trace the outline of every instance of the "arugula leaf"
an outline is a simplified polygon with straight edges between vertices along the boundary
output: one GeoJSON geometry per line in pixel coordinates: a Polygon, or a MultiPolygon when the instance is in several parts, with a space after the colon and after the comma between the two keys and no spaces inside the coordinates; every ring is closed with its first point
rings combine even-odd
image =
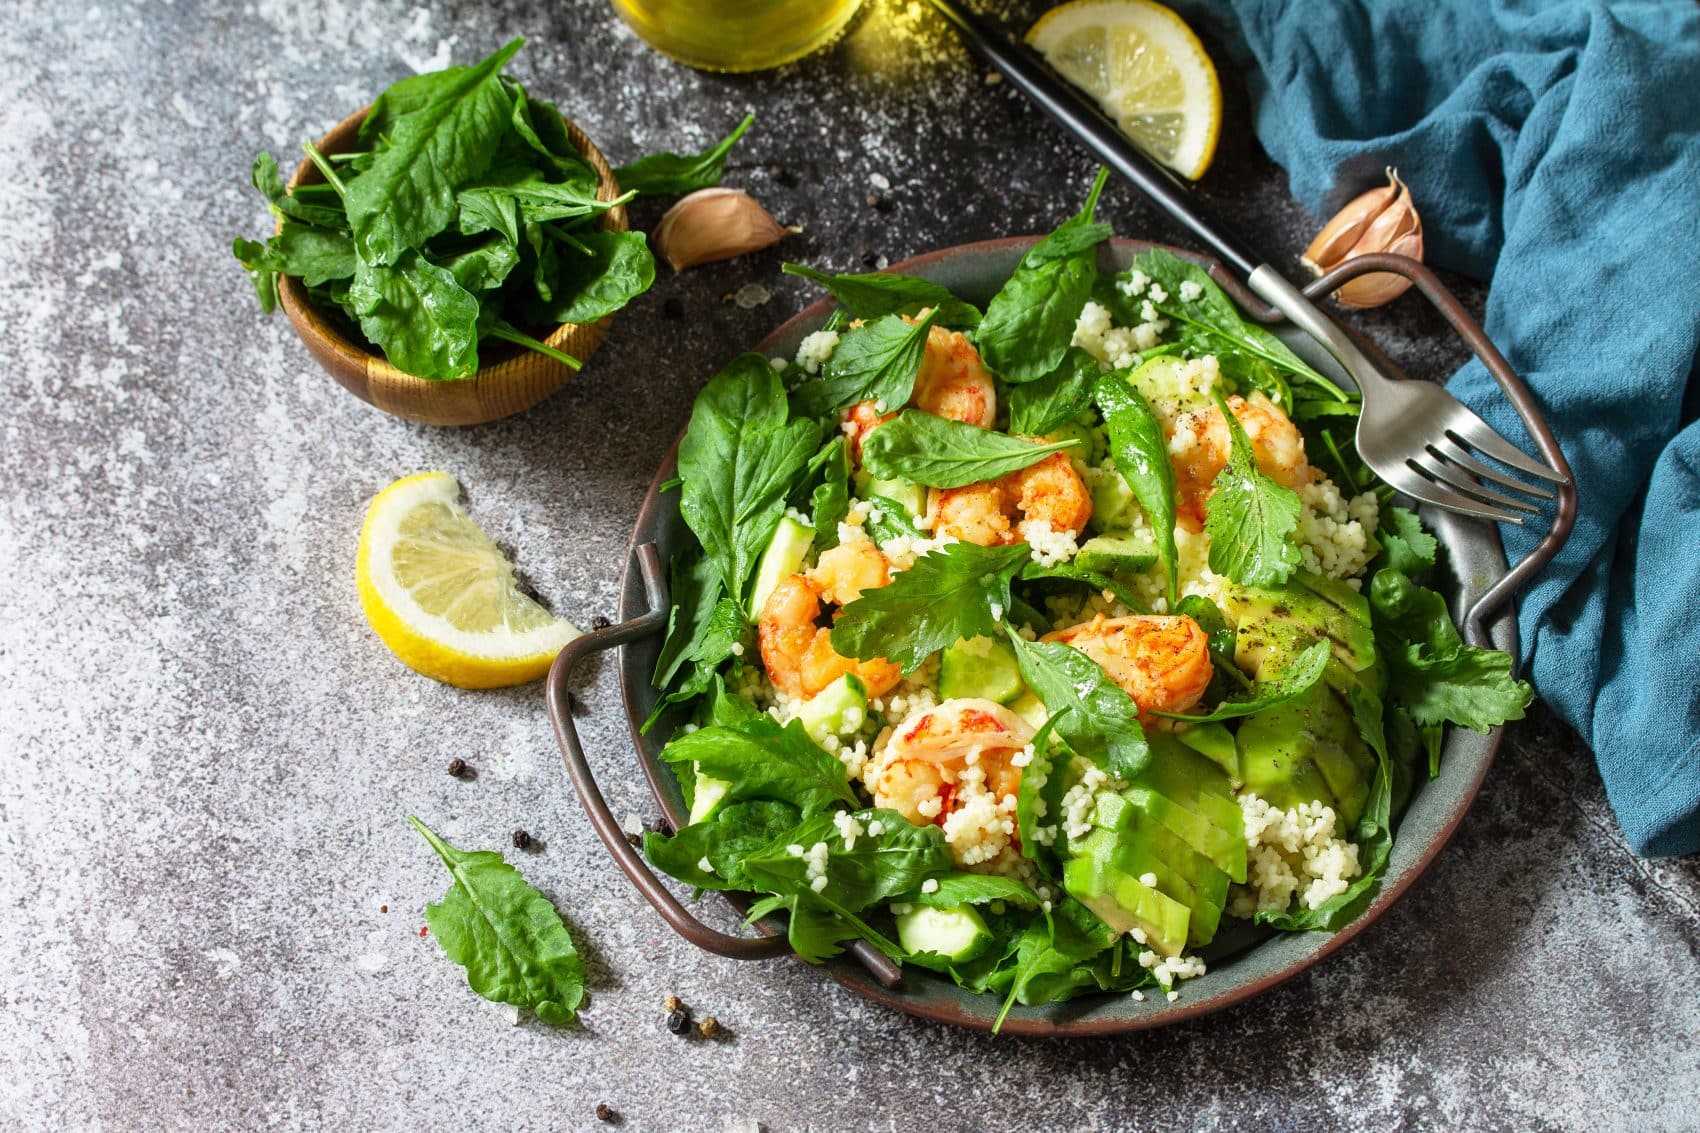
{"type": "Polygon", "coordinates": [[[615,176],[623,191],[634,191],[641,196],[680,195],[719,184],[729,153],[755,121],[755,113],[749,113],[731,132],[714,146],[700,154],[683,155],[666,152],[649,155],[615,169],[615,176]]]}
{"type": "Polygon", "coordinates": [[[1039,908],[1039,898],[1027,884],[1012,877],[965,872],[955,872],[931,879],[937,882],[937,887],[929,892],[918,889],[897,898],[901,902],[937,908],[948,908],[968,904],[983,904],[1000,900],[1028,908],[1039,908]]]}
{"type": "Polygon", "coordinates": [[[767,799],[795,804],[807,816],[839,804],[854,807],[858,803],[847,782],[844,764],[813,741],[796,719],[783,727],[765,716],[733,726],[710,726],[676,736],[661,752],[661,758],[670,763],[694,762],[698,773],[727,783],[727,802],[767,799]]]}
{"type": "Polygon", "coordinates": [[[907,409],[868,434],[862,445],[862,466],[876,478],[903,480],[935,488],[953,488],[991,480],[1033,465],[1050,454],[1075,446],[1074,440],[1041,444],[915,409],[907,409]]]}
{"type": "Polygon", "coordinates": [[[824,476],[822,482],[813,489],[810,498],[811,515],[816,532],[816,548],[822,552],[838,544],[838,524],[848,515],[850,470],[848,448],[844,436],[832,438],[824,450],[824,476]]]}
{"type": "Polygon", "coordinates": [[[621,309],[652,285],[656,267],[643,233],[594,230],[581,233],[574,240],[588,248],[591,254],[561,255],[548,283],[550,298],[527,304],[526,317],[534,323],[592,323],[621,309]]]}
{"type": "Polygon", "coordinates": [[[1497,725],[1522,718],[1534,695],[1530,685],[1512,676],[1513,659],[1504,652],[1466,645],[1452,622],[1442,595],[1416,584],[1401,573],[1388,567],[1377,572],[1371,584],[1369,598],[1378,650],[1388,663],[1390,696],[1408,710],[1419,727],[1451,722],[1484,733],[1497,725]]]}
{"type": "Polygon", "coordinates": [[[1411,578],[1418,578],[1435,567],[1438,546],[1436,539],[1424,530],[1418,517],[1413,511],[1399,507],[1391,507],[1384,510],[1378,534],[1389,567],[1411,578]]]}
{"type": "Polygon", "coordinates": [[[762,888],[744,870],[744,862],[752,855],[767,849],[775,839],[785,837],[799,822],[799,809],[788,803],[771,799],[721,805],[707,820],[686,826],[670,836],[647,831],[644,837],[644,854],[655,867],[697,888],[724,891],[762,888]],[[705,871],[700,864],[706,860],[712,868],[705,871]]]}
{"type": "Polygon", "coordinates": [[[1201,723],[1220,721],[1244,716],[1294,698],[1308,691],[1322,676],[1332,656],[1332,646],[1327,640],[1312,643],[1276,677],[1255,682],[1247,691],[1224,700],[1208,714],[1197,716],[1153,710],[1153,715],[1186,722],[1201,723]]]}
{"type": "Polygon", "coordinates": [[[1031,553],[1025,544],[988,548],[969,543],[954,543],[917,559],[913,566],[897,574],[886,586],[864,592],[858,599],[842,608],[831,633],[832,648],[842,656],[862,659],[887,658],[911,674],[932,654],[960,640],[999,633],[1002,612],[1009,610],[1011,579],[1031,553]]]}
{"type": "Polygon", "coordinates": [[[818,379],[801,383],[793,392],[793,406],[800,416],[822,419],[848,405],[867,400],[883,401],[888,408],[903,407],[910,399],[931,324],[938,314],[935,310],[912,324],[897,315],[886,315],[844,332],[830,357],[824,362],[818,379]]]}
{"type": "Polygon", "coordinates": [[[826,885],[817,894],[837,911],[856,912],[919,888],[924,880],[951,872],[952,861],[941,830],[935,825],[915,826],[894,810],[862,809],[852,815],[864,830],[847,849],[831,812],[808,817],[783,836],[784,844],[776,843],[746,858],[743,864],[748,876],[763,890],[780,894],[812,891],[806,858],[793,855],[786,847],[797,844],[807,850],[819,842],[828,845],[826,885]],[[876,820],[880,826],[879,835],[866,832],[876,820]]]}
{"type": "Polygon", "coordinates": [[[1227,423],[1232,446],[1230,458],[1214,482],[1214,490],[1207,500],[1205,529],[1210,539],[1208,563],[1211,570],[1247,586],[1275,586],[1285,581],[1301,562],[1299,549],[1288,536],[1296,529],[1303,508],[1296,493],[1261,473],[1245,430],[1219,393],[1215,394],[1216,402],[1227,423]]]}
{"type": "Polygon", "coordinates": [[[957,297],[946,287],[928,280],[894,273],[827,274],[801,264],[789,263],[782,264],[783,273],[808,279],[823,286],[852,317],[863,319],[873,319],[887,314],[914,315],[922,309],[930,307],[938,309],[936,324],[947,327],[970,328],[978,324],[982,316],[978,309],[957,297]]]}
{"type": "Polygon", "coordinates": [[[511,122],[511,98],[499,79],[499,70],[525,42],[517,37],[491,56],[437,86],[424,106],[395,120],[388,145],[377,151],[370,167],[349,183],[345,200],[354,238],[363,260],[373,265],[395,264],[456,218],[455,189],[484,171],[511,122]]]}
{"type": "Polygon", "coordinates": [[[820,427],[807,420],[788,420],[787,400],[780,380],[765,357],[748,352],[733,361],[706,385],[695,401],[691,421],[679,450],[682,515],[720,571],[727,594],[744,603],[746,582],[781,517],[787,488],[821,441],[820,427]]]}
{"type": "Polygon", "coordinates": [[[1349,400],[1346,394],[1297,356],[1274,333],[1245,319],[1225,292],[1201,268],[1162,249],[1154,249],[1136,258],[1133,267],[1162,288],[1165,298],[1152,304],[1163,316],[1182,327],[1184,342],[1197,354],[1249,356],[1319,386],[1339,401],[1349,400]],[[1189,301],[1181,299],[1182,284],[1191,283],[1199,288],[1199,298],[1189,301]]]}
{"type": "Polygon", "coordinates": [[[460,851],[437,836],[411,814],[408,820],[429,843],[454,880],[440,901],[426,906],[426,920],[447,956],[465,968],[469,985],[483,998],[530,1009],[541,1021],[556,1026],[572,1022],[584,998],[585,967],[556,908],[495,851],[460,851]]]}
{"type": "Polygon", "coordinates": [[[477,350],[480,309],[478,299],[460,285],[449,271],[425,261],[415,252],[407,251],[391,266],[360,262],[348,290],[349,309],[368,339],[381,348],[391,363],[408,373],[433,381],[470,377],[478,368],[477,350]]]}
{"type": "Polygon", "coordinates": [[[1006,396],[1010,417],[1009,432],[1016,435],[1039,436],[1050,432],[1066,422],[1076,418],[1092,404],[1092,390],[1100,377],[1101,368],[1092,356],[1078,347],[1070,346],[1056,370],[1041,379],[1009,387],[1006,396]]]}
{"type": "Polygon", "coordinates": [[[1174,533],[1176,518],[1176,484],[1163,427],[1143,395],[1118,373],[1100,376],[1091,394],[1107,426],[1110,456],[1141,506],[1154,535],[1159,561],[1165,571],[1167,600],[1174,605],[1178,587],[1178,556],[1174,533]]]}
{"type": "Polygon", "coordinates": [[[1107,179],[1107,171],[1101,168],[1082,210],[1029,250],[1010,278],[989,303],[975,336],[983,360],[994,372],[1012,384],[1038,380],[1056,371],[1071,344],[1076,322],[1097,278],[1096,246],[1113,233],[1109,225],[1093,222],[1097,201],[1107,179]]]}
{"type": "Polygon", "coordinates": [[[1130,778],[1142,771],[1152,755],[1139,719],[1139,710],[1129,695],[1111,680],[1104,668],[1076,648],[1057,642],[1028,642],[1006,627],[1006,632],[1015,649],[1023,680],[1059,721],[1056,731],[1072,750],[1119,778],[1130,778]]]}

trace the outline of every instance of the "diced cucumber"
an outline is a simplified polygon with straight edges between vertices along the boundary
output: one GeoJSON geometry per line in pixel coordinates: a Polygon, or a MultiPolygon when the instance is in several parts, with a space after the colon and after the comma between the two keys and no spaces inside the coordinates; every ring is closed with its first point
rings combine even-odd
{"type": "Polygon", "coordinates": [[[800,571],[814,539],[815,529],[786,515],[781,520],[759,562],[751,602],[751,610],[758,618],[769,597],[782,580],[800,571]]]}
{"type": "Polygon", "coordinates": [[[1179,385],[1178,372],[1184,363],[1184,359],[1171,355],[1161,355],[1145,361],[1128,376],[1128,382],[1149,401],[1174,400],[1179,385]]]}
{"type": "Polygon", "coordinates": [[[894,917],[899,944],[910,954],[909,962],[937,970],[975,958],[990,946],[993,936],[984,919],[972,906],[962,905],[945,908],[914,905],[894,917]]]}
{"type": "Polygon", "coordinates": [[[1180,954],[1186,943],[1191,912],[1187,906],[1142,883],[1097,855],[1072,856],[1063,866],[1063,884],[1066,891],[1084,904],[1115,932],[1123,933],[1139,927],[1155,951],[1170,957],[1180,954]]]}
{"type": "Polygon", "coordinates": [[[706,776],[697,771],[694,782],[694,793],[687,823],[694,825],[712,816],[726,796],[731,786],[729,782],[706,776]]]}
{"type": "Polygon", "coordinates": [[[1042,701],[1029,690],[1025,690],[1008,705],[1014,713],[1035,729],[1042,728],[1049,717],[1049,713],[1042,701]]]}
{"type": "Polygon", "coordinates": [[[797,711],[796,716],[812,739],[821,744],[828,735],[841,735],[859,729],[865,721],[868,702],[865,684],[854,674],[846,673],[802,705],[797,711]]]}
{"type": "Polygon", "coordinates": [[[1081,568],[1108,574],[1142,573],[1158,560],[1154,542],[1148,535],[1122,531],[1104,533],[1089,539],[1082,545],[1073,562],[1081,568]]]}
{"type": "Polygon", "coordinates": [[[941,652],[939,692],[942,699],[983,698],[1003,704],[1010,703],[1025,691],[1013,647],[1004,641],[986,636],[957,642],[941,652]]]}
{"type": "Polygon", "coordinates": [[[853,480],[857,497],[865,500],[875,496],[881,496],[900,504],[906,509],[912,519],[917,519],[924,515],[927,507],[927,489],[921,485],[902,480],[889,480],[873,477],[865,470],[858,469],[853,480]]]}
{"type": "Polygon", "coordinates": [[[1098,531],[1123,531],[1130,528],[1141,512],[1133,491],[1119,471],[1107,469],[1095,478],[1091,490],[1093,505],[1092,523],[1098,531]]]}

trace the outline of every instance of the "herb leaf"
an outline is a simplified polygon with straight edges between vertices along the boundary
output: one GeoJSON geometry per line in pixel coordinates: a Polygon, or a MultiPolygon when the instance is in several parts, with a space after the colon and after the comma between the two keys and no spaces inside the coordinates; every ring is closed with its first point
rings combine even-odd
{"type": "Polygon", "coordinates": [[[670,763],[695,762],[700,773],[728,783],[727,802],[737,802],[766,799],[798,805],[806,817],[840,803],[853,808],[858,803],[848,784],[844,764],[813,741],[796,719],[782,727],[766,715],[746,723],[730,726],[710,726],[677,736],[662,750],[661,757],[670,763]]]}
{"type": "Polygon", "coordinates": [[[1168,455],[1168,444],[1160,421],[1143,395],[1120,374],[1100,376],[1093,390],[1093,396],[1107,427],[1110,456],[1136,497],[1152,530],[1159,559],[1165,570],[1167,601],[1175,603],[1178,586],[1178,554],[1175,541],[1176,503],[1175,472],[1168,455]]]}
{"type": "Polygon", "coordinates": [[[1231,456],[1214,483],[1214,490],[1206,502],[1206,531],[1210,539],[1208,563],[1211,570],[1247,586],[1275,586],[1285,581],[1302,560],[1298,548],[1289,537],[1297,527],[1302,508],[1298,495],[1261,472],[1245,430],[1218,392],[1215,399],[1231,433],[1231,456]]]}
{"type": "Polygon", "coordinates": [[[792,392],[793,403],[798,415],[819,419],[848,405],[867,400],[883,401],[891,409],[908,403],[920,365],[929,330],[937,314],[935,310],[912,324],[897,315],[886,315],[844,332],[817,380],[804,382],[792,392]]]}
{"type": "Polygon", "coordinates": [[[772,800],[761,800],[721,805],[707,820],[686,826],[670,837],[653,832],[644,834],[644,854],[656,867],[697,888],[716,890],[744,890],[761,887],[744,872],[743,863],[750,855],[762,851],[794,828],[799,821],[799,809],[788,803],[772,800]],[[706,860],[713,869],[705,871],[700,863],[706,860]]]}
{"type": "Polygon", "coordinates": [[[1011,277],[992,299],[977,330],[976,340],[985,363],[1009,383],[1035,381],[1056,371],[1072,341],[1074,326],[1097,278],[1096,246],[1112,234],[1110,226],[1093,221],[1097,201],[1108,176],[1101,168],[1082,210],[1029,250],[1011,277]]]}
{"type": "Polygon", "coordinates": [[[434,381],[470,377],[478,367],[477,349],[480,308],[477,298],[458,283],[451,272],[421,259],[417,252],[407,251],[391,267],[361,261],[348,288],[349,312],[356,317],[365,336],[381,348],[392,364],[411,374],[434,381]]]}
{"type": "Polygon", "coordinates": [[[1413,511],[1399,507],[1390,507],[1385,511],[1377,534],[1387,558],[1387,566],[1412,578],[1418,578],[1434,567],[1438,548],[1437,540],[1422,528],[1419,518],[1413,511]]]}
{"type": "Polygon", "coordinates": [[[536,323],[592,323],[623,308],[654,282],[655,264],[643,233],[594,230],[580,233],[573,238],[588,249],[591,255],[562,253],[548,284],[551,298],[526,305],[527,318],[536,323]]]}
{"type": "Polygon", "coordinates": [[[1381,569],[1372,580],[1369,597],[1378,649],[1389,665],[1391,697],[1407,709],[1420,727],[1448,722],[1484,732],[1506,721],[1521,719],[1534,694],[1529,684],[1512,676],[1512,658],[1504,652],[1466,645],[1452,622],[1442,595],[1416,584],[1394,569],[1381,569]]]}
{"type": "Polygon", "coordinates": [[[867,591],[842,609],[830,635],[833,649],[843,656],[870,659],[884,657],[901,666],[905,673],[913,672],[933,653],[963,639],[997,634],[1002,623],[1001,614],[1009,609],[1011,579],[1031,553],[1026,544],[988,548],[969,543],[955,543],[923,556],[883,587],[867,591]]]}
{"type": "Polygon", "coordinates": [[[915,826],[893,810],[867,809],[853,812],[864,830],[847,849],[832,814],[823,813],[810,817],[783,836],[786,844],[774,844],[744,860],[744,870],[764,890],[780,894],[810,892],[806,859],[790,854],[785,845],[793,844],[808,848],[823,841],[828,847],[825,887],[818,895],[838,911],[856,912],[920,888],[923,880],[952,871],[952,861],[941,830],[936,826],[915,826]],[[878,835],[866,831],[875,820],[882,826],[878,835]]]}
{"type": "Polygon", "coordinates": [[[788,420],[787,400],[780,380],[767,359],[753,352],[739,356],[706,385],[695,401],[689,427],[680,446],[681,513],[719,569],[727,594],[744,603],[745,584],[781,517],[788,487],[821,441],[820,429],[812,421],[788,420]]]}
{"type": "Polygon", "coordinates": [[[719,185],[728,155],[756,119],[754,113],[750,113],[724,138],[714,146],[700,154],[688,155],[661,153],[649,155],[616,169],[615,176],[624,192],[634,191],[641,196],[677,195],[719,185]]]}
{"type": "Polygon", "coordinates": [[[1079,347],[1070,346],[1056,370],[1041,379],[1009,387],[1006,397],[1010,415],[1009,433],[1030,436],[1042,435],[1075,418],[1091,404],[1093,389],[1099,379],[1101,371],[1098,362],[1079,347]]]}
{"type": "Polygon", "coordinates": [[[1052,453],[1073,447],[1074,441],[1039,444],[1003,433],[909,408],[868,434],[862,446],[863,467],[877,478],[903,480],[935,488],[953,488],[991,480],[1033,465],[1052,453]]]}
{"type": "Polygon", "coordinates": [[[1028,642],[1012,630],[1006,630],[1015,650],[1023,680],[1058,720],[1057,732],[1072,750],[1118,777],[1130,778],[1144,769],[1151,755],[1139,718],[1139,710],[1127,692],[1114,683],[1104,669],[1084,653],[1060,642],[1028,642]]]}
{"type": "Polygon", "coordinates": [[[555,1026],[572,1022],[584,997],[585,967],[556,908],[495,851],[460,851],[437,836],[414,816],[408,818],[450,871],[454,882],[439,902],[425,906],[428,924],[448,957],[465,968],[469,985],[484,998],[530,1009],[541,1021],[555,1026]]]}
{"type": "Polygon", "coordinates": [[[1208,714],[1200,716],[1154,711],[1153,715],[1195,723],[1212,722],[1242,717],[1294,698],[1308,691],[1322,676],[1332,655],[1331,645],[1326,640],[1313,642],[1276,677],[1255,682],[1250,689],[1237,696],[1226,699],[1208,714]]]}
{"type": "Polygon", "coordinates": [[[924,308],[938,308],[937,325],[948,327],[969,328],[977,325],[982,317],[978,309],[957,297],[946,287],[928,280],[893,273],[827,274],[801,264],[786,263],[781,267],[784,273],[808,279],[827,289],[847,312],[855,318],[870,319],[889,314],[914,314],[924,308]]]}
{"type": "Polygon", "coordinates": [[[491,56],[437,86],[426,105],[396,120],[388,144],[377,151],[370,167],[349,183],[346,203],[355,241],[363,259],[374,265],[392,264],[447,226],[456,214],[455,189],[483,172],[511,124],[512,101],[499,76],[500,69],[525,42],[517,38],[491,56]]]}
{"type": "Polygon", "coordinates": [[[937,908],[949,908],[966,904],[982,904],[1000,900],[1031,908],[1039,907],[1039,898],[1027,884],[1012,877],[965,872],[955,872],[931,879],[938,885],[929,893],[918,889],[902,895],[899,899],[903,902],[937,908]]]}

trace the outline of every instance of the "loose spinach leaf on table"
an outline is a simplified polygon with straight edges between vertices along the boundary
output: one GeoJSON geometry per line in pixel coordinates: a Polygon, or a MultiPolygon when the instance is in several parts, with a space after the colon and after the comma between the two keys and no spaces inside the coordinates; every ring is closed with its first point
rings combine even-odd
{"type": "Polygon", "coordinates": [[[1076,446],[1074,440],[1041,444],[915,409],[907,409],[866,436],[862,446],[862,466],[878,479],[903,480],[935,488],[953,488],[997,478],[1033,465],[1050,454],[1076,446]]]}
{"type": "Polygon", "coordinates": [[[976,341],[985,364],[1009,383],[1036,381],[1056,371],[1068,350],[1076,322],[1097,281],[1096,246],[1112,234],[1110,225],[1094,222],[1095,207],[1108,175],[1100,170],[1082,210],[1029,250],[1008,281],[992,299],[976,331],[976,341]]]}
{"type": "Polygon", "coordinates": [[[397,367],[413,375],[433,380],[450,380],[468,377],[477,370],[480,307],[477,298],[460,285],[448,270],[425,261],[416,252],[408,251],[391,266],[360,262],[348,290],[349,309],[368,339],[377,344],[397,367]]]}
{"type": "Polygon", "coordinates": [[[909,401],[935,311],[912,323],[897,315],[886,315],[843,332],[835,350],[822,366],[819,378],[798,384],[792,394],[794,408],[800,416],[821,419],[848,405],[869,400],[884,403],[888,410],[895,410],[909,401]]]}
{"type": "Polygon", "coordinates": [[[660,757],[670,763],[695,763],[697,773],[728,783],[726,800],[738,802],[765,799],[792,803],[809,816],[838,804],[852,808],[858,803],[849,786],[843,764],[813,741],[796,719],[783,727],[766,715],[738,725],[706,727],[676,736],[663,750],[660,757]]]}
{"type": "Polygon", "coordinates": [[[978,309],[957,297],[944,286],[924,279],[892,273],[827,274],[801,264],[786,263],[781,267],[785,273],[811,280],[826,288],[851,317],[870,320],[888,314],[913,315],[925,308],[936,308],[938,312],[934,322],[943,327],[971,328],[977,325],[982,316],[978,309]]]}
{"type": "Polygon", "coordinates": [[[1099,379],[1101,368],[1092,356],[1078,347],[1070,346],[1062,362],[1053,372],[1037,380],[1009,387],[1006,396],[1010,414],[1009,433],[1034,437],[1044,434],[1077,417],[1091,405],[1093,389],[1099,379]]]}
{"type": "Polygon", "coordinates": [[[1242,717],[1292,699],[1308,691],[1322,676],[1332,656],[1332,646],[1326,641],[1318,641],[1310,645],[1276,677],[1255,682],[1247,689],[1222,701],[1216,708],[1204,715],[1191,715],[1153,710],[1153,715],[1194,723],[1213,722],[1242,717]]]}
{"type": "Polygon", "coordinates": [[[1015,651],[1023,680],[1045,705],[1048,712],[1061,718],[1056,731],[1072,750],[1120,778],[1132,777],[1144,769],[1150,758],[1150,749],[1139,720],[1139,711],[1129,695],[1111,680],[1103,667],[1074,647],[1057,642],[1028,642],[1012,630],[1005,629],[1015,651]]]}
{"type": "Polygon", "coordinates": [[[1174,469],[1169,459],[1167,437],[1148,401],[1120,374],[1101,375],[1093,388],[1092,396],[1106,424],[1111,458],[1137,499],[1154,535],[1159,561],[1165,571],[1166,597],[1172,605],[1176,600],[1178,585],[1178,556],[1174,534],[1176,515],[1176,489],[1174,469]]]}
{"type": "Polygon", "coordinates": [[[734,360],[706,385],[695,401],[691,420],[679,449],[682,515],[720,571],[726,593],[742,604],[746,599],[746,584],[760,555],[782,516],[786,494],[794,478],[820,444],[820,427],[808,420],[790,420],[783,384],[765,357],[750,352],[734,360]]]}
{"type": "Polygon", "coordinates": [[[1210,538],[1208,564],[1211,570],[1246,586],[1275,586],[1285,581],[1302,560],[1293,538],[1303,508],[1296,493],[1272,480],[1258,468],[1255,454],[1243,427],[1218,392],[1216,400],[1231,437],[1231,456],[1214,483],[1214,490],[1206,502],[1205,529],[1210,538]]]}
{"type": "Polygon", "coordinates": [[[649,155],[616,169],[615,176],[623,191],[634,191],[641,196],[679,195],[718,185],[731,150],[754,122],[756,114],[750,113],[724,138],[714,146],[700,154],[686,155],[660,153],[649,155]]]}
{"type": "Polygon", "coordinates": [[[529,1009],[543,1022],[558,1026],[572,1022],[584,998],[585,967],[556,908],[495,851],[461,851],[440,838],[415,817],[408,818],[449,870],[454,882],[438,903],[426,905],[426,916],[430,929],[449,958],[465,968],[469,985],[484,998],[529,1009]]]}
{"type": "Polygon", "coordinates": [[[884,657],[899,665],[906,674],[915,671],[930,655],[961,640],[996,634],[1011,603],[1011,579],[1032,553],[1025,544],[991,548],[957,542],[923,556],[884,587],[864,592],[859,598],[843,607],[831,632],[831,647],[842,656],[866,659],[884,657]]]}

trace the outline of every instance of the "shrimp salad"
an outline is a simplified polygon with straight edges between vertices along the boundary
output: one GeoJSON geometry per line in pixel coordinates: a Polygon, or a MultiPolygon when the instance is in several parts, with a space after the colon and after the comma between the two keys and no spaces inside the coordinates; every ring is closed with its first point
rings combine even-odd
{"type": "Polygon", "coordinates": [[[675,607],[654,679],[662,696],[648,725],[670,729],[664,751],[689,803],[689,821],[671,835],[648,834],[644,850],[656,867],[698,888],[760,893],[750,917],[782,916],[796,953],[818,963],[857,939],[969,989],[1028,1006],[1098,992],[1179,997],[1182,983],[1272,931],[1335,930],[1364,909],[1385,869],[1399,812],[1437,761],[1448,724],[1486,730],[1521,715],[1531,695],[1506,655],[1465,645],[1446,611],[1436,542],[1354,454],[1355,400],[1256,325],[1195,264],[1155,249],[1116,275],[1098,271],[1100,173],[1084,209],[1035,246],[982,310],[932,281],[885,273],[831,276],[789,264],[833,293],[840,309],[788,359],[741,356],[700,393],[679,453],[680,509],[697,542],[670,566],[675,607]]]}

